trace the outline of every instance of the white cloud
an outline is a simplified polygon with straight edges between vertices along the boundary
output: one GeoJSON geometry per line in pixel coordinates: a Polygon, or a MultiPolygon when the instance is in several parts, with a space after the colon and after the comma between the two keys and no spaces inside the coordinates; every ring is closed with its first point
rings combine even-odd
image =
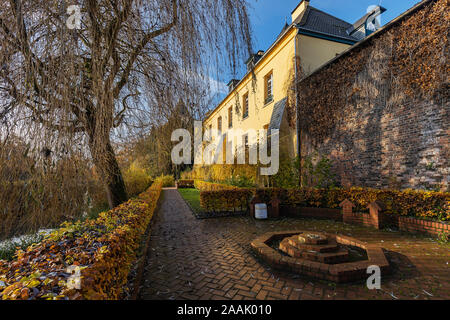
{"type": "Polygon", "coordinates": [[[211,94],[213,95],[218,94],[227,94],[228,92],[228,88],[226,83],[213,79],[215,78],[209,77],[207,81],[209,81],[209,86],[211,90],[211,94]]]}

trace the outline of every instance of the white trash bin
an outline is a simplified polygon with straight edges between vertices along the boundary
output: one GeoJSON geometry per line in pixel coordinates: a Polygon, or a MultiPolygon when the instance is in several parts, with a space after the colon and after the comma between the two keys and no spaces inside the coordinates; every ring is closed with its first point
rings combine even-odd
{"type": "Polygon", "coordinates": [[[255,218],[259,220],[264,220],[268,218],[267,207],[267,205],[265,204],[255,204],[255,218]]]}

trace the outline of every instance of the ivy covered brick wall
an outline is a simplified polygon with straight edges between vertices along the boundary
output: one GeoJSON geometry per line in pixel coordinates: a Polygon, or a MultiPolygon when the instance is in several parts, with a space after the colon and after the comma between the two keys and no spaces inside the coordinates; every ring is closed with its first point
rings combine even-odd
{"type": "Polygon", "coordinates": [[[354,185],[381,188],[387,187],[425,189],[448,189],[450,168],[450,141],[449,64],[450,0],[428,0],[423,2],[406,14],[299,83],[299,114],[303,157],[315,152],[329,157],[332,161],[340,183],[344,186],[354,185]]]}

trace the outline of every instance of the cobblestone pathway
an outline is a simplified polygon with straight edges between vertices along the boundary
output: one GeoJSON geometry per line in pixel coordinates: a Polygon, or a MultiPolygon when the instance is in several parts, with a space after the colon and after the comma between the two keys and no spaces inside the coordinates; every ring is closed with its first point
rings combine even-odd
{"type": "Polygon", "coordinates": [[[442,245],[422,236],[406,235],[398,232],[378,231],[368,228],[327,221],[295,219],[284,219],[276,221],[256,221],[248,217],[221,218],[204,220],[195,219],[187,205],[175,189],[164,190],[162,206],[155,218],[145,276],[140,299],[190,299],[194,300],[225,299],[378,299],[450,299],[450,247],[442,245]],[[393,275],[382,278],[382,290],[368,290],[365,283],[335,285],[335,284],[272,270],[257,259],[251,251],[250,242],[259,235],[269,231],[293,230],[291,229],[331,232],[336,232],[361,239],[370,243],[380,243],[387,251],[387,255],[395,270],[393,275]]]}

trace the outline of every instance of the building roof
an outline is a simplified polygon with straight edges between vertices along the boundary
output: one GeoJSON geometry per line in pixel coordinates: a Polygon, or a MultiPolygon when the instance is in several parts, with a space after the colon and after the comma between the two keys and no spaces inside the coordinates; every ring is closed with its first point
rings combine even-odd
{"type": "Polygon", "coordinates": [[[353,27],[353,25],[347,22],[322,11],[311,6],[308,6],[304,13],[297,18],[294,22],[300,30],[303,30],[311,32],[318,33],[332,37],[343,39],[355,42],[359,41],[357,38],[350,36],[347,32],[348,29],[353,27]]]}
{"type": "Polygon", "coordinates": [[[286,22],[284,27],[283,27],[281,31],[277,37],[277,40],[283,36],[283,35],[286,31],[287,30],[289,29],[290,25],[286,22]]]}

